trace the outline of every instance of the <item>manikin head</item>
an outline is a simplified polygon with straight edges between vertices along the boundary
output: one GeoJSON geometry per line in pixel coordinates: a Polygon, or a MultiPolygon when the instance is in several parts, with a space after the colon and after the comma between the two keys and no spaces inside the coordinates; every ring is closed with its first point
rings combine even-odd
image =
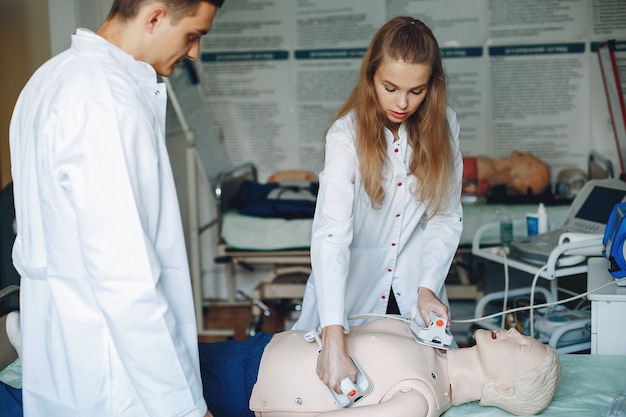
{"type": "Polygon", "coordinates": [[[536,157],[530,152],[522,152],[514,151],[507,157],[496,159],[481,155],[474,157],[464,157],[464,169],[471,175],[476,176],[481,184],[486,184],[490,187],[501,186],[505,186],[508,194],[513,195],[539,195],[543,193],[550,184],[550,168],[548,164],[536,157]],[[475,172],[471,173],[472,165],[475,164],[475,172]]]}
{"type": "Polygon", "coordinates": [[[224,0],[115,0],[108,17],[97,33],[139,60],[150,64],[159,75],[168,76],[172,74],[176,66],[185,59],[197,60],[199,56],[200,38],[209,31],[218,8],[223,4],[224,0]]]}
{"type": "Polygon", "coordinates": [[[498,407],[517,415],[534,415],[544,410],[550,403],[558,385],[560,374],[560,365],[558,356],[554,348],[546,345],[531,337],[522,335],[514,329],[493,331],[481,330],[476,331],[476,347],[486,380],[480,401],[481,405],[498,407]]]}
{"type": "Polygon", "coordinates": [[[506,184],[508,189],[517,194],[525,195],[528,194],[539,195],[546,189],[550,182],[550,168],[545,162],[537,158],[530,152],[521,152],[513,151],[509,157],[495,162],[499,169],[509,170],[509,178],[506,184]]]}

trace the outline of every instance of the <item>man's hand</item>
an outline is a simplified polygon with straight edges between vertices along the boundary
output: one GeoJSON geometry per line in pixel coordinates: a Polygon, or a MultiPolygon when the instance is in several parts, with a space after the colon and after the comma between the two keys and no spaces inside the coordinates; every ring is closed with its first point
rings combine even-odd
{"type": "Polygon", "coordinates": [[[319,354],[317,362],[317,374],[324,384],[329,385],[336,393],[341,393],[340,385],[342,380],[348,376],[355,383],[357,372],[346,350],[343,330],[343,326],[339,325],[330,325],[322,329],[321,338],[322,336],[322,349],[319,354]]]}

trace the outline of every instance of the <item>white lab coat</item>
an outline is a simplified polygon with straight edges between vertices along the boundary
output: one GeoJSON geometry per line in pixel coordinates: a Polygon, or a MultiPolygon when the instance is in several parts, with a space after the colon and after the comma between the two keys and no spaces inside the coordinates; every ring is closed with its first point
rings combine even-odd
{"type": "MultiPolygon", "coordinates": [[[[448,107],[447,113],[454,158],[454,188],[436,216],[425,222],[426,206],[411,193],[416,183],[415,177],[407,174],[412,151],[408,144],[404,124],[399,127],[399,139],[395,142],[391,132],[386,129],[388,169],[383,182],[385,197],[381,208],[373,209],[362,185],[355,142],[355,122],[352,113],[333,123],[327,134],[324,168],[319,177],[320,185],[312,231],[311,255],[312,273],[307,282],[300,316],[293,329],[305,330],[313,328],[318,322],[324,327],[333,324],[341,324],[348,330],[347,316],[363,313],[385,314],[392,285],[401,314],[411,316],[411,306],[416,305],[418,286],[430,288],[443,302],[447,303],[444,282],[459,242],[462,230],[462,208],[460,200],[462,173],[462,159],[459,147],[459,126],[454,111],[448,107]]],[[[356,320],[349,325],[359,325],[364,320],[356,320]]]]}
{"type": "Polygon", "coordinates": [[[18,99],[10,128],[10,140],[18,235],[13,250],[14,263],[21,276],[21,299],[23,342],[23,396],[25,417],[114,416],[203,416],[206,411],[199,369],[196,327],[187,258],[176,193],[165,143],[166,90],[151,66],[139,61],[91,32],[80,30],[73,36],[71,48],[48,61],[33,76],[18,99]]]}

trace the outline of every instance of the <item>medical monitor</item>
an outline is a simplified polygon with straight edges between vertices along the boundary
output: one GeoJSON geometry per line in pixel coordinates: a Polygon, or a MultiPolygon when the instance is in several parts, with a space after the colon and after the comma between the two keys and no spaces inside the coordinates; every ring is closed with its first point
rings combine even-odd
{"type": "MultiPolygon", "coordinates": [[[[562,234],[571,232],[578,233],[603,234],[613,207],[620,202],[626,202],[626,182],[612,178],[610,179],[589,180],[577,194],[566,214],[565,219],[560,228],[542,234],[513,240],[510,244],[510,254],[514,257],[536,264],[545,264],[548,260],[551,253],[558,245],[562,234]]],[[[564,266],[564,262],[559,260],[556,266],[564,266]]]]}
{"type": "Polygon", "coordinates": [[[593,233],[603,233],[610,214],[614,206],[618,203],[626,201],[626,182],[614,179],[605,179],[603,180],[593,180],[588,182],[578,193],[567,213],[564,221],[562,227],[572,232],[593,233]]]}

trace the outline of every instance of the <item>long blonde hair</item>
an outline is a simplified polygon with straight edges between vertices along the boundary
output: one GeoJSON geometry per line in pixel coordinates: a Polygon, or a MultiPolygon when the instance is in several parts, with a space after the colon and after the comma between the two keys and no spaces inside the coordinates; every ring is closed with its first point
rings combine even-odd
{"type": "Polygon", "coordinates": [[[443,199],[448,193],[454,168],[453,154],[446,114],[446,83],[441,54],[437,41],[429,28],[421,22],[411,17],[396,17],[380,28],[374,36],[363,58],[358,83],[331,123],[354,110],[356,119],[356,145],[364,188],[370,199],[373,207],[380,207],[384,198],[384,191],[382,185],[382,173],[387,161],[385,133],[385,125],[387,118],[377,99],[373,78],[377,70],[384,60],[400,60],[406,63],[428,65],[432,70],[426,98],[418,110],[405,121],[409,145],[414,149],[408,172],[417,178],[416,196],[426,202],[430,218],[440,209],[443,199]]]}

